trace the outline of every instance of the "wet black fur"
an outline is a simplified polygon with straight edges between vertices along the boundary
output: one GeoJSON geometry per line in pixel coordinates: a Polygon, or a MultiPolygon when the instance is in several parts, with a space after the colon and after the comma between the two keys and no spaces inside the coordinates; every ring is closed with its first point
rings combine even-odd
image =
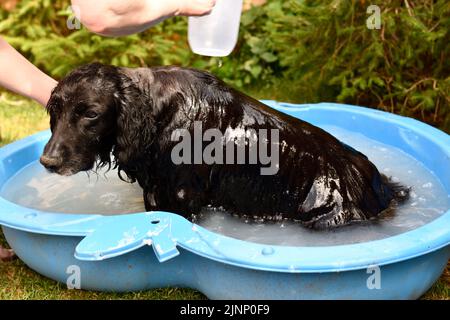
{"type": "Polygon", "coordinates": [[[320,128],[275,110],[233,89],[209,73],[197,70],[177,67],[164,67],[129,69],[103,65],[96,63],[78,68],[62,80],[54,90],[47,107],[51,117],[52,137],[46,147],[41,162],[50,170],[62,174],[70,174],[93,168],[96,159],[100,165],[109,165],[112,151],[114,165],[132,181],[137,181],[143,189],[146,209],[171,211],[187,217],[200,211],[205,205],[220,206],[236,214],[269,219],[282,218],[294,219],[306,226],[319,229],[332,227],[373,218],[388,209],[394,209],[397,202],[407,199],[407,188],[392,183],[361,153],[341,142],[320,128]],[[255,129],[279,129],[281,141],[285,141],[287,146],[280,154],[280,167],[277,175],[260,175],[260,165],[181,164],[176,166],[171,160],[171,151],[176,142],[170,140],[173,131],[179,127],[193,131],[193,121],[202,121],[203,129],[216,128],[223,132],[229,127],[234,128],[241,125],[255,129]]]}

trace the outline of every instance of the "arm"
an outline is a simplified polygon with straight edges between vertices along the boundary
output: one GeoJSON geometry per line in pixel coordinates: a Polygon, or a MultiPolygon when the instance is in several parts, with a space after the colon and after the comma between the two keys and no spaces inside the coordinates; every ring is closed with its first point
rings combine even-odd
{"type": "Polygon", "coordinates": [[[0,36],[0,85],[21,95],[23,95],[35,100],[42,105],[46,105],[51,93],[51,90],[56,86],[57,82],[53,79],[41,71],[26,59],[3,39],[0,36]]]}
{"type": "Polygon", "coordinates": [[[92,32],[107,36],[120,36],[134,34],[145,30],[163,20],[169,17],[179,15],[203,15],[209,13],[215,5],[215,0],[137,0],[133,1],[115,0],[100,0],[96,1],[88,0],[72,0],[72,4],[76,9],[77,18],[92,32]]]}

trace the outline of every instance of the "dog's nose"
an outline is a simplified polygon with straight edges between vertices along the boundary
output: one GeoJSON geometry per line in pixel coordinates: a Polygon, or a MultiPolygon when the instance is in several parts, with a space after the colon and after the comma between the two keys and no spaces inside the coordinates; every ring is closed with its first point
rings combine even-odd
{"type": "Polygon", "coordinates": [[[62,162],[61,158],[57,157],[51,157],[46,155],[42,155],[40,158],[40,163],[48,170],[52,172],[56,171],[58,167],[62,164],[62,162]]]}

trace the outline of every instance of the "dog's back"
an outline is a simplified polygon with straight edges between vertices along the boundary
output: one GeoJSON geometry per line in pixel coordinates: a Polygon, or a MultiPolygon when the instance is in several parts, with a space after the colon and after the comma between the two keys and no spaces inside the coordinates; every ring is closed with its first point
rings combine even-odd
{"type": "MultiPolygon", "coordinates": [[[[160,67],[151,69],[153,79],[151,96],[167,99],[162,104],[157,118],[164,119],[157,130],[160,135],[154,152],[159,153],[156,159],[152,159],[153,178],[149,180],[161,182],[147,187],[159,201],[158,208],[173,211],[186,216],[198,212],[204,205],[221,206],[236,214],[271,220],[283,218],[295,219],[312,228],[324,228],[342,225],[355,221],[373,218],[406,198],[409,190],[392,183],[378,171],[366,156],[341,142],[323,130],[310,124],[277,111],[227,86],[223,82],[206,72],[175,67],[160,67]],[[169,139],[174,129],[186,129],[191,135],[195,135],[195,123],[201,123],[202,130],[217,129],[222,132],[254,132],[278,130],[278,141],[271,141],[272,137],[268,137],[269,143],[279,143],[279,159],[276,173],[271,175],[261,175],[262,163],[239,163],[236,152],[232,163],[194,164],[193,155],[191,163],[174,164],[171,158],[171,151],[177,143],[169,139]],[[172,92],[171,98],[167,97],[167,91],[172,92]]],[[[223,143],[223,155],[228,151],[223,143]]],[[[250,156],[247,149],[247,161],[250,156]]]]}

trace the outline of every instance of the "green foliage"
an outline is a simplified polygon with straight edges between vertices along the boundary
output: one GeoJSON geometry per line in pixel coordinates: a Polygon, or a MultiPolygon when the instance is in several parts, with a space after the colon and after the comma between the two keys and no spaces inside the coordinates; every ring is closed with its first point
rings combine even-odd
{"type": "Polygon", "coordinates": [[[417,117],[450,131],[450,12],[447,0],[424,0],[418,1],[404,0],[368,1],[346,0],[269,0],[267,4],[253,8],[242,15],[239,43],[231,56],[223,58],[209,58],[196,55],[191,52],[187,43],[186,18],[172,18],[140,34],[121,38],[106,38],[91,33],[84,28],[77,30],[70,30],[65,23],[72,13],[68,10],[69,0],[22,0],[17,8],[9,13],[0,11],[0,32],[35,64],[56,78],[60,78],[77,66],[94,61],[129,67],[175,64],[209,70],[231,84],[248,92],[267,92],[267,96],[259,98],[274,98],[299,102],[336,101],[368,106],[417,117]],[[373,2],[381,7],[381,30],[366,28],[367,8],[373,2]]]}
{"type": "Polygon", "coordinates": [[[273,20],[273,32],[279,35],[270,41],[277,50],[281,66],[286,68],[285,77],[296,92],[314,101],[331,100],[375,107],[411,116],[417,116],[450,130],[450,44],[450,7],[447,0],[435,1],[385,1],[378,1],[381,11],[381,30],[371,30],[366,27],[366,19],[370,16],[365,12],[369,3],[362,1],[321,1],[308,0],[304,1],[292,1],[282,7],[284,14],[273,20]],[[302,88],[306,88],[312,94],[308,97],[302,88]]]}

